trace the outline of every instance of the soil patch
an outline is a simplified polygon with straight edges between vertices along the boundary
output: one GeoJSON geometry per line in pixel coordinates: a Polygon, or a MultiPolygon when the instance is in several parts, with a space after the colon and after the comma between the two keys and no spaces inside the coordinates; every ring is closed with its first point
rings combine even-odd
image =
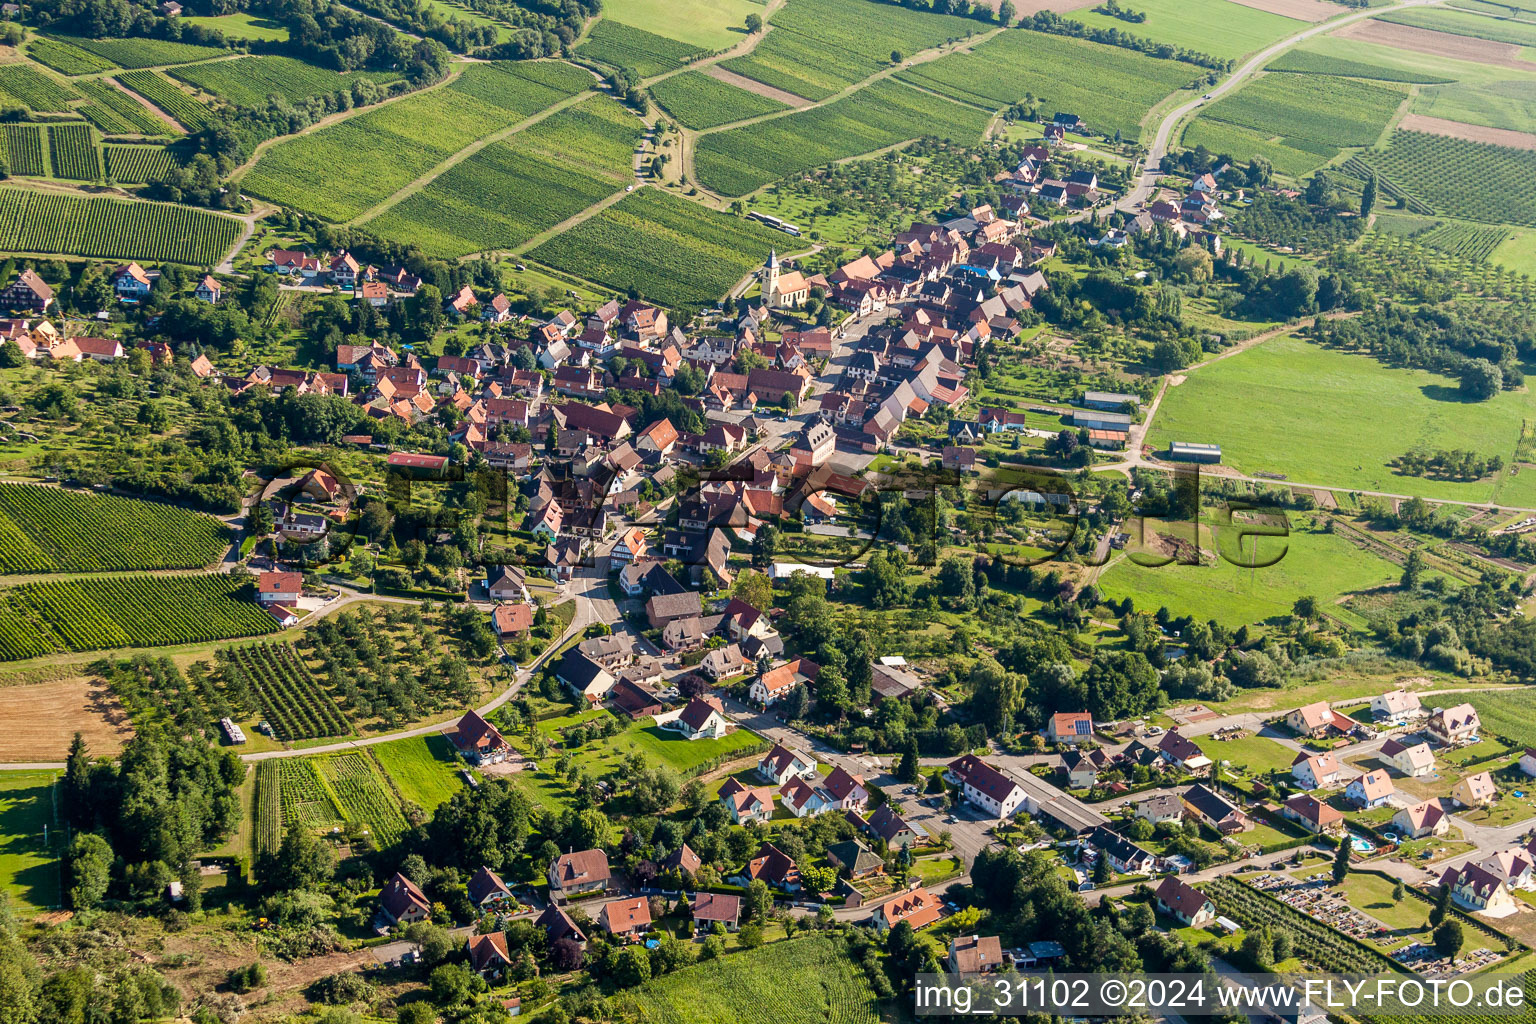
{"type": "MultiPolygon", "coordinates": [[[[1092,6],[1102,1],[1100,0],[1024,0],[1016,3],[1021,17],[1028,16],[1043,11],[1049,11],[1057,13],[1065,13],[1092,6]]],[[[996,2],[987,4],[995,11],[998,5],[996,2]]]]}
{"type": "Polygon", "coordinates": [[[1406,50],[1536,72],[1536,63],[1519,59],[1524,49],[1514,44],[1481,39],[1368,19],[1355,23],[1335,34],[1342,38],[1352,38],[1406,50]]]}
{"type": "Polygon", "coordinates": [[[1310,22],[1320,22],[1341,13],[1341,9],[1339,5],[1321,0],[1231,0],[1240,5],[1299,20],[1310,22]]]}
{"type": "Polygon", "coordinates": [[[1524,150],[1536,150],[1536,134],[1469,124],[1417,114],[1408,114],[1401,121],[1399,127],[1409,130],[1524,150]]]}
{"type": "Polygon", "coordinates": [[[0,687],[0,720],[6,727],[0,731],[0,762],[61,761],[67,756],[74,733],[80,731],[94,757],[115,756],[134,734],[128,715],[114,694],[100,680],[75,677],[37,684],[0,687]]]}
{"type": "Polygon", "coordinates": [[[811,105],[811,101],[805,98],[781,89],[776,88],[732,72],[717,65],[712,65],[704,69],[705,73],[719,81],[776,101],[797,109],[803,108],[811,105]]]}

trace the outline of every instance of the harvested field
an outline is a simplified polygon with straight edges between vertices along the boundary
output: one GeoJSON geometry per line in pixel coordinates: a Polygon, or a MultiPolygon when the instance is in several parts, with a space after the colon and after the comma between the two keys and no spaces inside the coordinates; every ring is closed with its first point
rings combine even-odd
{"type": "MultiPolygon", "coordinates": [[[[1022,0],[1016,3],[1020,17],[1025,17],[1043,11],[1049,11],[1060,14],[1066,13],[1095,5],[1100,0],[1022,0]]],[[[995,11],[997,5],[991,5],[995,11]]]]}
{"type": "Polygon", "coordinates": [[[1431,55],[1536,72],[1536,63],[1519,59],[1523,50],[1521,46],[1367,19],[1351,25],[1334,34],[1338,38],[1348,38],[1431,55]]]}
{"type": "Polygon", "coordinates": [[[781,89],[776,88],[735,73],[716,65],[712,65],[704,69],[704,73],[721,82],[798,109],[809,106],[811,102],[805,98],[781,89]]]}
{"type": "Polygon", "coordinates": [[[1401,128],[1414,131],[1517,149],[1536,150],[1536,134],[1487,127],[1416,114],[1407,114],[1400,123],[1401,128]]]}
{"type": "Polygon", "coordinates": [[[126,712],[115,695],[99,680],[75,677],[42,683],[0,687],[0,721],[7,723],[7,728],[0,730],[0,762],[59,761],[66,757],[75,731],[82,734],[93,756],[115,756],[134,733],[126,712]]]}
{"type": "Polygon", "coordinates": [[[1320,22],[1341,13],[1341,6],[1322,0],[1231,0],[1240,5],[1307,22],[1320,22]]]}

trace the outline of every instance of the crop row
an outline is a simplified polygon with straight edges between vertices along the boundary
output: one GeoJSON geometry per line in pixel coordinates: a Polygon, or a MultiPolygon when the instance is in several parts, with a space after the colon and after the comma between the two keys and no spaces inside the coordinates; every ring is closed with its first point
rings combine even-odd
{"type": "Polygon", "coordinates": [[[315,829],[328,829],[343,821],[341,810],[313,760],[298,758],[286,758],[279,761],[280,796],[283,825],[287,828],[300,827],[315,829]]]}
{"type": "Polygon", "coordinates": [[[360,752],[349,752],[319,759],[319,767],[339,801],[345,820],[368,825],[378,846],[389,845],[408,828],[399,803],[369,756],[360,752]]]}
{"type": "Polygon", "coordinates": [[[1336,973],[1377,973],[1394,970],[1396,965],[1386,958],[1317,920],[1229,878],[1219,878],[1204,884],[1204,892],[1217,906],[1220,913],[1235,920],[1244,927],[1253,927],[1266,924],[1283,927],[1294,934],[1296,954],[1320,970],[1336,973]]]}
{"type": "Polygon", "coordinates": [[[1444,215],[1494,224],[1505,223],[1536,227],[1536,161],[1530,151],[1406,130],[1396,130],[1385,150],[1368,153],[1367,161],[1444,215]]]}
{"type": "Polygon", "coordinates": [[[241,183],[246,192],[340,222],[357,216],[480,137],[505,128],[591,84],[591,76],[568,65],[551,65],[561,71],[544,70],[542,61],[524,72],[509,70],[505,65],[471,65],[449,86],[412,96],[273,147],[241,183]]]}
{"type": "Polygon", "coordinates": [[[702,72],[690,71],[662,80],[651,87],[651,95],[683,125],[696,130],[713,127],[783,110],[785,105],[778,101],[720,81],[702,72]]]}
{"type": "Polygon", "coordinates": [[[1442,223],[1412,237],[1418,242],[1474,263],[1483,263],[1500,244],[1509,237],[1509,230],[1500,227],[1455,223],[1442,223]]]}
{"type": "Polygon", "coordinates": [[[624,291],[633,288],[642,295],[675,309],[698,308],[713,304],[749,271],[760,264],[769,249],[783,241],[783,235],[754,222],[720,213],[652,189],[643,189],[531,251],[531,255],[541,262],[624,291]]]}
{"type": "Polygon", "coordinates": [[[80,99],[79,95],[71,88],[25,65],[9,64],[0,66],[0,92],[14,99],[35,112],[64,112],[70,109],[70,101],[80,99]]]}
{"type": "Polygon", "coordinates": [[[578,56],[614,66],[630,68],[642,77],[649,77],[681,66],[703,55],[705,51],[698,47],[617,22],[602,20],[593,27],[588,39],[577,50],[578,56]]]}
{"type": "Polygon", "coordinates": [[[1430,84],[1446,84],[1452,80],[1425,72],[1347,59],[1292,48],[1267,65],[1267,70],[1307,74],[1315,74],[1388,81],[1430,84]]]}
{"type": "Polygon", "coordinates": [[[697,146],[696,160],[700,183],[721,194],[742,195],[780,177],[801,173],[814,167],[931,134],[970,144],[979,139],[990,117],[985,111],[926,93],[887,79],[833,103],[703,136],[697,146]]]}
{"type": "Polygon", "coordinates": [[[177,151],[168,146],[141,146],[108,144],[103,147],[108,174],[118,183],[139,184],[161,179],[183,163],[177,151]]]}
{"type": "Polygon", "coordinates": [[[257,106],[264,104],[269,96],[277,95],[296,105],[316,96],[331,94],[348,89],[354,81],[363,78],[371,79],[382,84],[398,80],[399,76],[392,72],[354,72],[345,75],[289,57],[276,55],[255,55],[232,60],[182,66],[170,71],[170,75],[234,105],[257,106]]]}
{"type": "Polygon", "coordinates": [[[254,851],[257,856],[268,853],[275,853],[280,845],[283,825],[282,782],[280,775],[280,761],[268,760],[258,763],[256,770],[254,818],[255,822],[254,851]]]}
{"type": "Polygon", "coordinates": [[[105,134],[169,135],[175,130],[166,122],[156,117],[134,98],[103,79],[81,79],[77,85],[94,101],[79,110],[105,134]]]}
{"type": "Polygon", "coordinates": [[[28,53],[34,59],[67,75],[82,75],[111,69],[116,66],[109,60],[71,44],[40,36],[34,36],[28,46],[28,53]]]}
{"type": "Polygon", "coordinates": [[[1173,91],[1193,84],[1195,69],[1181,62],[1154,58],[1128,49],[1062,36],[1019,30],[1005,32],[967,53],[956,53],[897,73],[898,78],[955,99],[998,110],[1034,95],[1042,112],[1069,111],[1081,116],[1092,130],[1135,140],[1139,134],[1139,124],[1152,107],[1173,91]]]}
{"type": "Polygon", "coordinates": [[[351,730],[340,710],[288,644],[265,644],[235,649],[232,654],[234,664],[243,672],[260,699],[263,711],[277,738],[287,741],[348,734],[351,730]]]}
{"type": "Polygon", "coordinates": [[[183,263],[201,267],[217,264],[238,237],[240,226],[233,218],[187,207],[60,194],[45,194],[19,189],[0,189],[0,249],[19,252],[54,253],[112,259],[183,263]]]}
{"type": "Polygon", "coordinates": [[[167,505],[110,495],[86,494],[56,488],[22,484],[0,483],[0,525],[14,525],[15,534],[0,528],[0,573],[189,568],[200,567],[217,560],[229,543],[229,529],[213,517],[167,505]],[[112,537],[112,544],[102,544],[102,537],[112,537]]]}
{"type": "Polygon", "coordinates": [[[123,68],[141,68],[177,64],[217,57],[230,53],[225,49],[144,37],[92,39],[60,35],[60,40],[80,50],[87,51],[123,68]]]}
{"type": "Polygon", "coordinates": [[[1335,153],[1341,147],[1373,145],[1405,97],[1404,87],[1396,84],[1374,84],[1351,79],[1317,75],[1270,74],[1250,83],[1204,110],[1201,117],[1245,127],[1266,138],[1280,136],[1289,144],[1306,150],[1308,141],[1327,148],[1324,152],[1335,153]]]}
{"type": "Polygon", "coordinates": [[[4,125],[3,138],[8,169],[10,174],[25,176],[44,176],[47,172],[42,139],[42,127],[23,124],[4,125]]]}
{"type": "Polygon", "coordinates": [[[190,131],[198,131],[212,124],[214,119],[208,107],[189,96],[163,75],[153,71],[136,71],[117,76],[121,82],[150,101],[190,131]]]}
{"type": "Polygon", "coordinates": [[[48,126],[50,159],[54,177],[74,180],[93,181],[101,177],[101,168],[99,153],[91,126],[82,124],[62,124],[48,126]]]}

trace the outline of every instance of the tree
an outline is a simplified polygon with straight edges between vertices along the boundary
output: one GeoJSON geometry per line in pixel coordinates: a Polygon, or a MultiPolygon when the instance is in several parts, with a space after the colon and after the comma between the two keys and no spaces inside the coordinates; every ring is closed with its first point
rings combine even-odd
{"type": "Polygon", "coordinates": [[[1394,885],[1392,892],[1392,898],[1395,903],[1399,903],[1405,898],[1406,890],[1404,883],[1401,879],[1396,879],[1394,885]]]}
{"type": "Polygon", "coordinates": [[[920,765],[916,738],[909,734],[907,743],[902,755],[897,772],[897,778],[901,781],[908,784],[916,784],[920,778],[920,765]]]}
{"type": "Polygon", "coordinates": [[[1107,855],[1101,853],[1094,866],[1092,880],[1097,885],[1103,885],[1109,883],[1113,877],[1113,872],[1107,855]]]}
{"type": "Polygon", "coordinates": [[[582,964],[583,952],[579,944],[573,939],[569,937],[562,937],[550,945],[550,958],[552,966],[558,971],[567,972],[577,970],[582,964]]]}
{"type": "Polygon", "coordinates": [[[766,882],[760,879],[754,879],[749,885],[746,898],[747,906],[747,916],[749,920],[759,922],[766,920],[772,906],[772,898],[766,882]]]}
{"type": "Polygon", "coordinates": [[[758,32],[762,29],[763,24],[761,16],[755,13],[749,13],[745,19],[745,25],[746,29],[749,34],[754,34],[758,32]]]}
{"type": "Polygon", "coordinates": [[[1369,216],[1374,206],[1377,195],[1377,177],[1373,173],[1367,180],[1362,190],[1360,209],[1360,216],[1364,218],[1369,216]]]}
{"type": "Polygon", "coordinates": [[[649,952],[641,945],[631,945],[620,950],[614,955],[611,967],[611,973],[614,981],[619,987],[630,988],[643,984],[651,978],[652,974],[649,952]]]}
{"type": "Polygon", "coordinates": [[[111,846],[99,835],[92,833],[77,833],[71,842],[68,852],[69,892],[70,905],[77,910],[88,910],[98,905],[107,892],[114,856],[111,846]]]}
{"type": "Polygon", "coordinates": [[[732,590],[733,596],[761,612],[766,612],[773,604],[772,584],[764,573],[748,570],[744,570],[738,574],[732,590]]]}
{"type": "Polygon", "coordinates": [[[274,516],[271,508],[266,502],[258,501],[251,509],[248,520],[248,525],[251,533],[258,538],[270,535],[275,525],[274,516]]]}
{"type": "Polygon", "coordinates": [[[89,828],[95,820],[95,810],[92,797],[92,766],[87,747],[80,732],[75,732],[67,760],[63,787],[65,810],[68,821],[77,828],[89,828]]]}
{"type": "Polygon", "coordinates": [[[1404,564],[1401,580],[1402,589],[1414,590],[1419,586],[1424,568],[1424,559],[1419,550],[1415,548],[1409,552],[1404,564]]]}
{"type": "Polygon", "coordinates": [[[1494,397],[1503,388],[1503,376],[1499,366],[1484,358],[1467,360],[1461,367],[1460,376],[1460,391],[1464,398],[1476,401],[1483,401],[1494,397]]]}
{"type": "Polygon", "coordinates": [[[1017,11],[1015,4],[1010,0],[1003,0],[998,9],[998,19],[999,23],[1005,26],[1012,25],[1016,17],[1017,11]]]}
{"type": "Polygon", "coordinates": [[[1313,621],[1319,618],[1321,614],[1319,603],[1315,596],[1303,595],[1294,602],[1292,611],[1295,616],[1307,621],[1313,621]]]}
{"type": "Polygon", "coordinates": [[[1438,927],[1446,918],[1449,912],[1451,894],[1449,885],[1441,885],[1437,891],[1434,904],[1428,917],[1428,921],[1431,927],[1438,927]]]}
{"type": "Polygon", "coordinates": [[[893,50],[890,55],[891,63],[894,64],[900,64],[904,59],[904,54],[899,50],[893,50]]]}
{"type": "Polygon", "coordinates": [[[312,888],[329,879],[334,872],[335,860],[333,851],[304,829],[291,829],[286,833],[277,852],[263,855],[255,865],[255,874],[264,886],[278,893],[312,888]]]}
{"type": "Polygon", "coordinates": [[[1335,885],[1341,884],[1349,873],[1351,849],[1349,839],[1345,837],[1340,839],[1338,849],[1331,870],[1332,878],[1335,885]]]}
{"type": "Polygon", "coordinates": [[[426,921],[412,923],[406,928],[404,935],[407,940],[416,944],[423,963],[430,967],[444,963],[457,951],[459,944],[455,938],[447,929],[426,921]]]}
{"type": "Polygon", "coordinates": [[[1433,943],[1437,952],[1454,963],[1456,957],[1464,943],[1464,934],[1461,924],[1455,920],[1445,920],[1436,927],[1432,933],[1433,943]]]}
{"type": "Polygon", "coordinates": [[[442,964],[433,970],[429,977],[430,999],[439,1007],[457,1006],[468,1001],[477,991],[485,988],[485,982],[462,963],[442,964]]]}

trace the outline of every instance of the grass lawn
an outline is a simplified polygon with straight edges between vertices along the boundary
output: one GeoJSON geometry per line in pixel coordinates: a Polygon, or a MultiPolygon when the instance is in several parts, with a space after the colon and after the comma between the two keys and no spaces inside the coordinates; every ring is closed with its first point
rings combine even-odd
{"type": "Polygon", "coordinates": [[[58,774],[50,771],[19,771],[0,774],[0,887],[25,909],[42,909],[62,906],[61,871],[52,849],[59,848],[51,789],[58,774]],[[49,829],[50,850],[43,845],[44,828],[49,829]]]}
{"type": "Polygon", "coordinates": [[[1348,904],[1400,932],[1399,939],[1409,934],[1428,931],[1429,904],[1406,894],[1399,903],[1392,900],[1393,881],[1376,874],[1352,871],[1344,880],[1343,887],[1348,904]]]}
{"type": "Polygon", "coordinates": [[[1237,834],[1235,838],[1244,846],[1257,846],[1262,847],[1295,840],[1300,836],[1287,833],[1270,824],[1259,822],[1249,831],[1237,834]]]}
{"type": "Polygon", "coordinates": [[[744,21],[749,13],[764,14],[764,4],[752,0],[607,0],[603,6],[603,16],[609,20],[712,50],[723,50],[745,39],[744,21]]]}
{"type": "Polygon", "coordinates": [[[1090,6],[1065,16],[1094,28],[1108,29],[1228,59],[1236,58],[1306,28],[1305,22],[1233,3],[1228,0],[1137,0],[1124,6],[1146,15],[1146,21],[1130,23],[1110,15],[1096,13],[1090,6]]]}
{"type": "MultiPolygon", "coordinates": [[[[664,764],[685,777],[689,776],[701,765],[721,756],[751,749],[762,740],[749,730],[739,729],[721,739],[685,740],[677,733],[661,729],[646,719],[628,724],[624,730],[612,736],[586,744],[572,752],[576,762],[599,777],[611,772],[632,752],[639,752],[648,764],[664,764]]],[[[562,730],[609,715],[605,709],[595,709],[578,714],[540,722],[538,728],[552,741],[557,741],[562,730]]],[[[553,751],[545,757],[552,764],[558,753],[553,751]]]]}
{"type": "Polygon", "coordinates": [[[944,880],[958,876],[962,871],[961,863],[958,857],[950,856],[946,857],[925,858],[914,861],[911,870],[911,875],[921,880],[924,886],[932,886],[944,880]]]}
{"type": "Polygon", "coordinates": [[[1536,391],[1505,392],[1486,402],[1463,402],[1455,380],[1429,371],[1389,367],[1368,356],[1328,350],[1293,337],[1281,337],[1194,372],[1164,397],[1149,442],[1161,451],[1174,439],[1221,444],[1224,464],[1249,473],[1264,471],[1283,474],[1294,482],[1335,485],[1431,497],[1483,501],[1494,499],[1498,489],[1493,477],[1468,484],[1397,475],[1388,463],[1411,450],[1459,449],[1511,458],[1524,420],[1536,419],[1536,391]]]}
{"type": "Polygon", "coordinates": [[[1536,230],[1526,229],[1515,229],[1509,238],[1496,247],[1490,257],[1493,263],[1518,273],[1536,273],[1536,230]]]}
{"type": "MultiPolygon", "coordinates": [[[[1313,519],[1292,515],[1289,538],[1265,538],[1258,541],[1258,562],[1283,554],[1278,563],[1264,568],[1242,569],[1221,558],[1212,564],[1190,565],[1172,564],[1150,569],[1123,558],[1105,570],[1098,587],[1112,600],[1130,597],[1138,610],[1154,611],[1165,604],[1175,615],[1190,614],[1201,620],[1214,619],[1232,627],[1288,616],[1296,599],[1304,595],[1317,596],[1326,613],[1355,626],[1364,624],[1355,615],[1335,603],[1339,597],[1395,582],[1402,573],[1394,564],[1355,547],[1340,535],[1326,533],[1313,519]]],[[[1253,560],[1249,551],[1243,557],[1253,560]]]]}
{"type": "Polygon", "coordinates": [[[415,803],[429,813],[436,807],[450,798],[463,784],[457,772],[458,763],[448,740],[440,735],[404,739],[378,745],[372,748],[378,759],[405,799],[415,803]]]}
{"type": "Polygon", "coordinates": [[[1296,753],[1272,739],[1251,734],[1240,739],[1228,740],[1218,740],[1211,736],[1200,737],[1197,742],[1203,752],[1214,761],[1226,760],[1237,766],[1243,766],[1251,773],[1261,773],[1273,770],[1288,769],[1296,753]]]}
{"type": "Polygon", "coordinates": [[[1536,801],[1528,795],[1524,798],[1516,798],[1507,794],[1492,806],[1459,812],[1461,817],[1468,822],[1489,827],[1503,827],[1536,817],[1536,801]]]}
{"type": "Polygon", "coordinates": [[[182,17],[178,19],[182,24],[196,25],[221,31],[227,38],[269,41],[289,41],[289,29],[279,22],[245,13],[235,13],[220,16],[198,17],[182,17]]]}

